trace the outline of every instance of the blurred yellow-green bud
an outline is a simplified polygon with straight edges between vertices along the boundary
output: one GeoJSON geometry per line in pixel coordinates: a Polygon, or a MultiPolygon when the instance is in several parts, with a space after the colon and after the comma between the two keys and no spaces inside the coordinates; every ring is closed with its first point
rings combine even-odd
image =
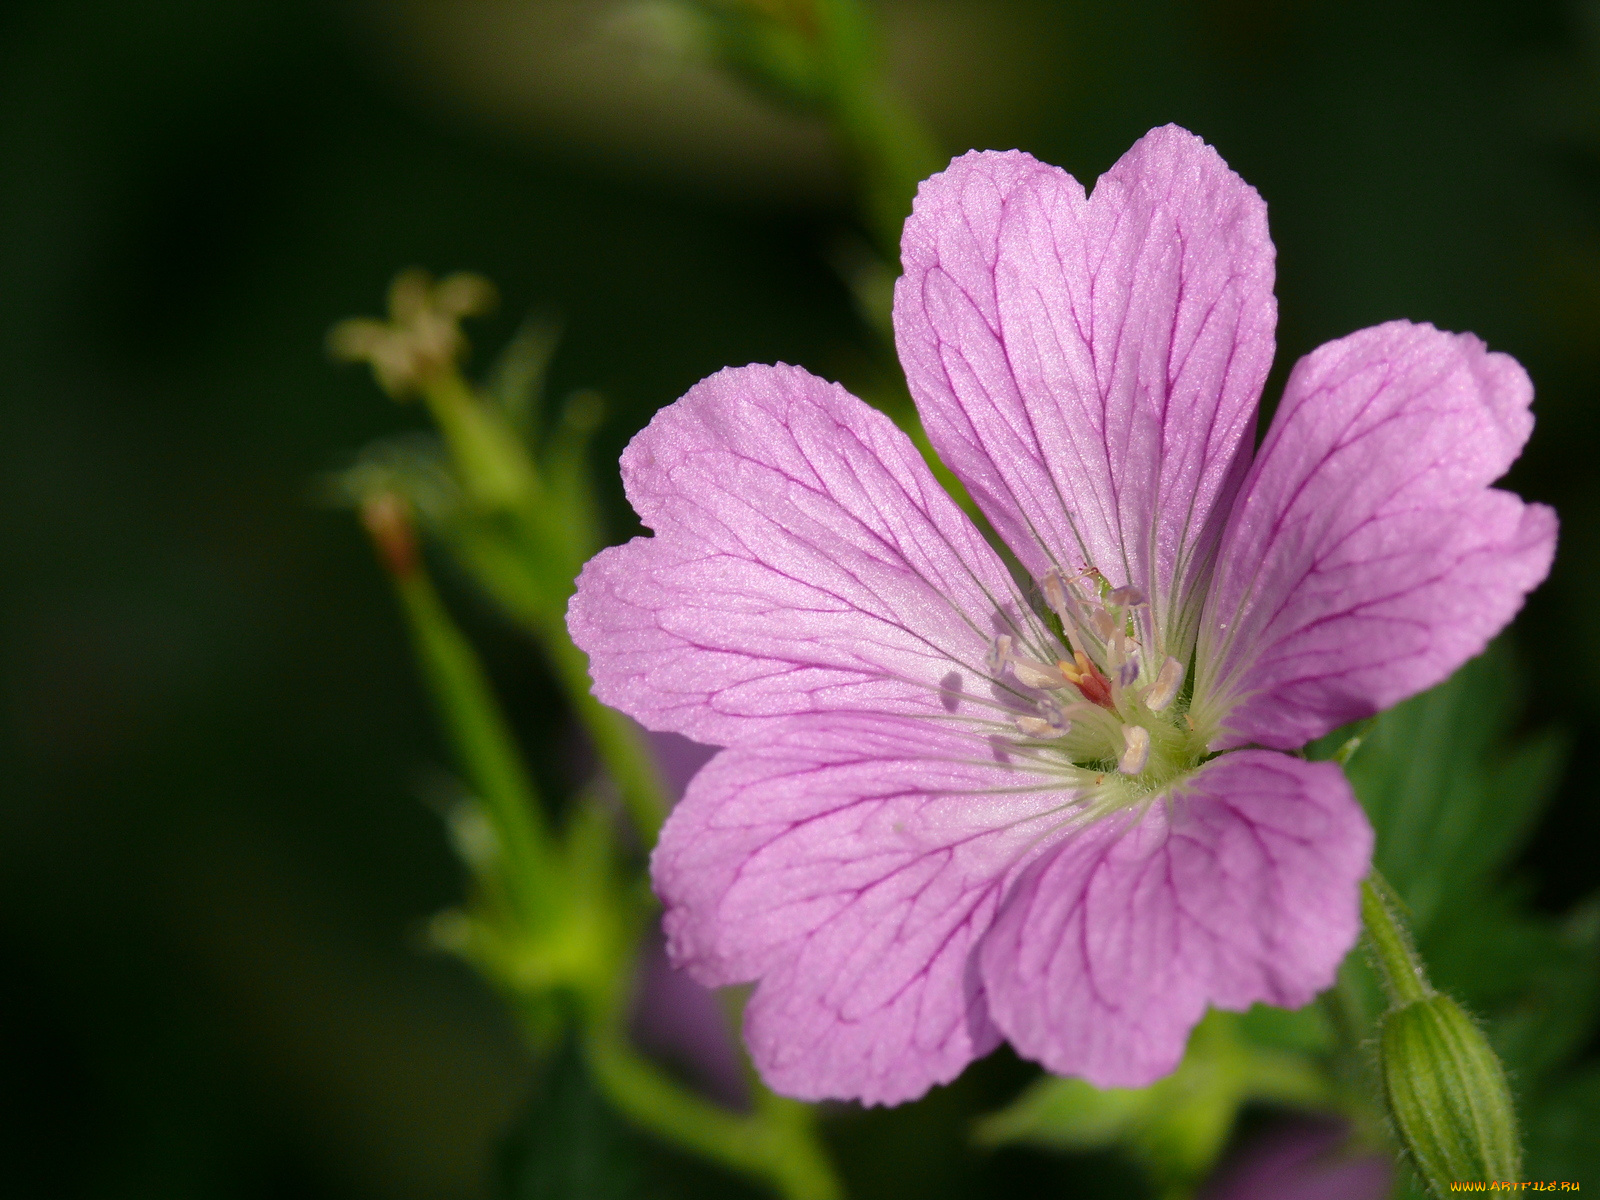
{"type": "Polygon", "coordinates": [[[459,323],[465,317],[487,312],[497,300],[494,286],[481,276],[458,272],[435,283],[426,271],[410,269],[395,277],[388,296],[389,319],[353,318],[337,323],[328,334],[328,347],[337,358],[369,363],[382,387],[397,400],[419,392],[426,400],[453,457],[463,492],[484,510],[513,509],[531,502],[536,488],[534,471],[519,433],[503,412],[486,405],[457,369],[468,348],[459,323]]]}
{"type": "Polygon", "coordinates": [[[328,349],[338,359],[369,362],[381,386],[397,399],[421,388],[432,378],[453,368],[467,349],[459,320],[488,311],[495,304],[495,291],[490,281],[471,273],[457,273],[435,283],[427,272],[413,268],[396,276],[388,296],[389,319],[353,318],[335,324],[328,336],[328,349]]]}
{"type": "Polygon", "coordinates": [[[1383,1020],[1380,1038],[1380,1056],[1386,1096],[1394,1124],[1417,1170],[1435,1195],[1448,1195],[1451,1182],[1515,1182],[1519,1176],[1520,1156],[1514,1108],[1505,1072],[1483,1034],[1456,1002],[1439,993],[1394,1008],[1383,1020]]]}

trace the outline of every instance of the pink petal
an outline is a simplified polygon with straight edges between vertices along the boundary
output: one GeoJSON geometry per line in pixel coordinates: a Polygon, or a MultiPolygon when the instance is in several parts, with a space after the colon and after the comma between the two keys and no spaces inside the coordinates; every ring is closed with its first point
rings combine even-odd
{"type": "Polygon", "coordinates": [[[719,746],[747,740],[791,714],[853,710],[946,714],[992,703],[984,660],[992,639],[1026,611],[1002,562],[938,485],[910,441],[884,417],[836,385],[783,365],[723,370],[659,413],[630,444],[621,462],[628,497],[655,534],[602,552],[584,568],[567,616],[572,637],[590,656],[596,696],[656,730],[670,730],[719,746]]]}
{"type": "Polygon", "coordinates": [[[1072,800],[1057,770],[953,725],[909,718],[855,715],[832,718],[796,717],[760,741],[726,749],[701,771],[668,821],[651,864],[656,888],[669,908],[665,922],[674,961],[709,986],[760,979],[746,1013],[746,1035],[754,1061],[775,1091],[805,1099],[855,1098],[871,1104],[911,1100],[997,1045],[970,953],[993,918],[1008,873],[1061,821],[1060,806],[1072,800]]]}
{"type": "Polygon", "coordinates": [[[1557,524],[1552,510],[1487,486],[1507,470],[1531,432],[1531,383],[1513,358],[1488,351],[1477,338],[1395,321],[1327,344],[1296,364],[1275,420],[1242,491],[1224,539],[1198,651],[1194,717],[1222,731],[1212,748],[1249,743],[1294,748],[1346,722],[1370,715],[1438,682],[1484,648],[1549,571],[1557,524]]]}
{"type": "Polygon", "coordinates": [[[906,271],[896,289],[894,316],[900,355],[931,440],[1029,570],[1098,568],[1113,584],[1133,584],[1150,594],[1170,648],[1184,656],[1193,636],[1188,602],[1199,595],[1226,510],[1247,464],[1258,398],[1274,352],[1273,252],[1261,198],[1197,137],[1170,125],[1143,137],[1097,184],[1091,199],[1070,175],[1020,152],[968,154],[922,185],[901,246],[906,271]]]}
{"type": "Polygon", "coordinates": [[[1340,769],[1332,763],[1310,763],[1270,751],[1244,750],[1214,760],[1147,809],[1090,825],[1031,866],[1010,895],[979,953],[992,1018],[1019,1052],[1059,1074],[1081,1076],[1100,1087],[1140,1087],[1173,1070],[1182,1056],[1189,1032],[1210,1005],[1238,1011],[1257,1001],[1298,1008],[1329,984],[1358,931],[1358,885],[1369,866],[1373,834],[1340,769]]]}

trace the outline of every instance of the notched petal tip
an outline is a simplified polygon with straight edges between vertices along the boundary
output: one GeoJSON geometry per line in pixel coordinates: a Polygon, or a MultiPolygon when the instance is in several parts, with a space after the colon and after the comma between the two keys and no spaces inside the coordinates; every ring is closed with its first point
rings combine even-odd
{"type": "Polygon", "coordinates": [[[589,654],[597,695],[654,730],[672,730],[709,744],[730,745],[796,713],[835,711],[950,712],[949,676],[981,675],[998,603],[1023,607],[1003,564],[937,483],[909,438],[862,401],[799,368],[779,364],[725,370],[699,383],[634,437],[622,458],[629,501],[656,534],[600,554],[583,570],[568,621],[576,642],[589,654]]]}
{"type": "Polygon", "coordinates": [[[1261,198],[1201,140],[1170,127],[1147,135],[1098,181],[1091,196],[1066,172],[1016,153],[966,155],[924,183],[901,245],[905,272],[895,288],[896,345],[930,440],[1032,576],[1041,579],[1063,563],[1097,567],[1150,599],[1158,626],[1175,632],[1175,648],[1185,655],[1192,637],[1191,611],[1253,439],[1254,412],[1273,353],[1273,253],[1261,198]]]}
{"type": "Polygon", "coordinates": [[[1490,485],[1509,469],[1532,428],[1530,383],[1519,365],[1472,337],[1396,320],[1322,346],[1298,363],[1226,531],[1205,609],[1193,710],[1207,728],[1221,730],[1213,749],[1253,743],[1289,749],[1432,686],[1479,652],[1509,622],[1550,567],[1555,533],[1553,517],[1490,485]]]}

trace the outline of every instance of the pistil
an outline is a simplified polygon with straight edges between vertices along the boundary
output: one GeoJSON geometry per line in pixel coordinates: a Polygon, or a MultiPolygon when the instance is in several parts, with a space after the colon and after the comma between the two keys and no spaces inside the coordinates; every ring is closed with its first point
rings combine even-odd
{"type": "Polygon", "coordinates": [[[1046,657],[1022,652],[1014,638],[1002,634],[991,649],[989,664],[998,676],[1008,676],[1033,695],[1034,710],[1013,717],[1017,730],[1027,738],[1056,743],[1071,762],[1100,772],[1101,787],[1117,776],[1135,786],[1139,795],[1199,761],[1187,713],[1173,712],[1185,676],[1184,664],[1168,654],[1155,670],[1153,624],[1146,595],[1134,586],[1111,587],[1098,573],[1088,569],[1074,578],[1053,570],[1041,580],[1041,590],[1051,611],[1059,618],[1064,654],[1046,657]],[[1113,762],[1116,775],[1104,774],[1113,762]]]}

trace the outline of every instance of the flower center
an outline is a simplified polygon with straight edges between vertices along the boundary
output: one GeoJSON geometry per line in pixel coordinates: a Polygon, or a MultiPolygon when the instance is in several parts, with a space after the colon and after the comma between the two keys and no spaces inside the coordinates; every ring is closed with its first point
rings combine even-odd
{"type": "Polygon", "coordinates": [[[1052,570],[1039,585],[1051,617],[1052,644],[1024,648],[1011,635],[998,636],[991,650],[991,669],[1019,684],[1018,694],[1031,709],[1013,717],[1018,731],[1031,743],[1049,747],[1093,776],[1092,784],[1135,797],[1157,790],[1198,765],[1205,753],[1205,741],[1189,716],[1183,663],[1160,650],[1147,598],[1135,587],[1112,587],[1092,568],[1072,578],[1052,570]]]}

